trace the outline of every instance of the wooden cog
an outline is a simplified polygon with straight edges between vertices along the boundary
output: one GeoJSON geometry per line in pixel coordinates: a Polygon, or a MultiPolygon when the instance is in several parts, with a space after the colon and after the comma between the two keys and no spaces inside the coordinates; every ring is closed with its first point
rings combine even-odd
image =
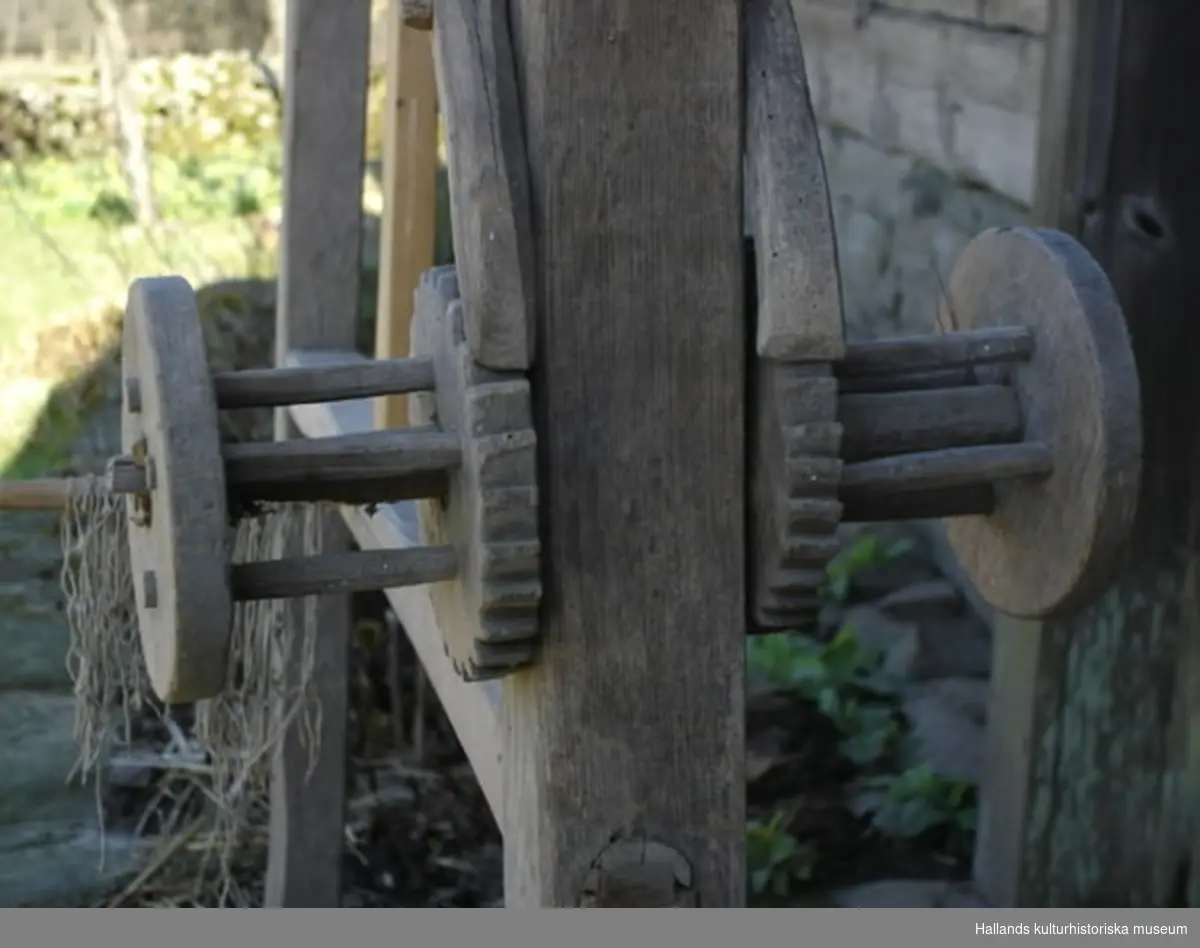
{"type": "Polygon", "coordinates": [[[529,383],[522,373],[492,371],[478,366],[470,356],[454,267],[443,267],[427,272],[418,288],[412,334],[414,354],[430,357],[435,361],[436,391],[410,396],[410,420],[414,426],[435,425],[462,437],[463,459],[461,469],[451,474],[448,498],[418,502],[423,544],[453,546],[459,554],[460,571],[456,579],[432,585],[430,594],[447,653],[459,674],[468,681],[502,677],[533,660],[539,629],[538,614],[541,597],[536,448],[529,383]]]}
{"type": "Polygon", "coordinates": [[[822,588],[826,581],[826,567],[839,549],[836,535],[843,507],[837,498],[842,468],[840,453],[842,430],[837,420],[837,384],[828,364],[789,363],[760,358],[755,363],[757,397],[753,432],[751,549],[754,555],[751,624],[758,630],[800,629],[815,620],[822,604],[822,588]]]}
{"type": "Polygon", "coordinates": [[[138,627],[151,685],[157,697],[168,703],[188,703],[216,696],[225,685],[233,602],[229,582],[226,489],[220,446],[216,401],[209,374],[201,326],[192,288],[180,276],[137,280],[130,288],[124,322],[122,348],[122,440],[124,451],[144,467],[149,490],[126,499],[130,562],[136,594],[138,627]]]}

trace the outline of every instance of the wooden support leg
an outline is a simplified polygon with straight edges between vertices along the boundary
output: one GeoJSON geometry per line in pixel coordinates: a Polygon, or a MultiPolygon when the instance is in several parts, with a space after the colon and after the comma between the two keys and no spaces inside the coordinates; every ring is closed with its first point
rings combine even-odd
{"type": "Polygon", "coordinates": [[[524,0],[511,8],[534,198],[534,227],[542,263],[538,361],[534,373],[539,447],[544,571],[543,646],[538,664],[503,681],[505,887],[508,906],[744,905],[744,441],[746,332],[742,277],[740,4],[717,0],[675,0],[616,4],[593,0],[524,0]]]}
{"type": "MultiPolygon", "coordinates": [[[[288,350],[302,347],[353,350],[359,291],[366,90],[368,81],[370,0],[344,0],[335,4],[314,0],[293,0],[288,5],[285,102],[284,205],[277,314],[277,360],[281,365],[288,350]]],[[[347,683],[350,613],[348,596],[329,596],[294,604],[292,621],[317,625],[317,696],[321,704],[320,760],[310,775],[308,753],[294,729],[288,734],[274,765],[271,786],[270,848],[265,897],[267,907],[336,907],[340,901],[344,822],[347,683]]],[[[323,550],[333,552],[349,549],[349,537],[341,518],[333,513],[323,523],[323,550]]],[[[285,408],[278,413],[276,435],[282,439],[293,435],[285,408]]]]}
{"type": "MultiPolygon", "coordinates": [[[[375,356],[379,358],[400,358],[409,355],[413,297],[421,275],[434,265],[436,218],[437,108],[431,33],[403,24],[403,2],[393,2],[388,14],[388,65],[383,164],[384,202],[379,251],[380,266],[375,356]]],[[[377,428],[393,428],[407,424],[407,398],[402,395],[379,399],[376,403],[377,428]]]]}
{"type": "Polygon", "coordinates": [[[1194,39],[1200,29],[1200,6],[1188,0],[1054,0],[1047,67],[1036,217],[1043,223],[1078,235],[1108,273],[1126,312],[1141,380],[1145,443],[1139,518],[1120,576],[1095,605],[1065,620],[1041,623],[1002,622],[997,632],[979,839],[974,870],[985,897],[998,906],[1077,907],[1200,906],[1200,624],[1195,575],[1200,429],[1200,325],[1192,314],[1193,282],[1200,260],[1200,193],[1194,184],[1200,144],[1194,102],[1200,86],[1194,39]]]}

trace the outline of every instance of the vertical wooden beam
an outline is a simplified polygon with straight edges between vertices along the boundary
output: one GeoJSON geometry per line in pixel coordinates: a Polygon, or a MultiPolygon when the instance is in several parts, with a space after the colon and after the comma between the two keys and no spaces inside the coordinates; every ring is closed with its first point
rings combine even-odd
{"type": "Polygon", "coordinates": [[[1001,623],[997,643],[976,875],[989,902],[1004,906],[1200,906],[1200,611],[1196,571],[1200,502],[1196,490],[1200,473],[1200,322],[1192,315],[1194,274],[1200,271],[1200,197],[1195,170],[1200,164],[1200,128],[1195,109],[1200,83],[1194,38],[1200,28],[1200,6],[1191,0],[1054,0],[1044,97],[1036,215],[1042,223],[1076,233],[1105,267],[1126,310],[1140,373],[1145,430],[1145,462],[1137,528],[1120,573],[1106,596],[1076,617],[1052,623],[1001,623]]]}
{"type": "Polygon", "coordinates": [[[637,2],[513,0],[511,14],[522,95],[541,273],[537,363],[533,375],[540,454],[545,575],[544,644],[538,665],[503,682],[505,900],[509,906],[744,905],[744,395],[747,330],[742,281],[740,3],[720,0],[637,2]]]}
{"type": "MultiPolygon", "coordinates": [[[[388,63],[383,165],[384,199],[379,252],[380,265],[375,355],[379,358],[398,358],[408,356],[414,294],[420,275],[434,265],[436,218],[437,132],[437,104],[431,33],[403,25],[403,3],[394,0],[388,12],[388,63]]],[[[407,424],[407,399],[404,395],[376,399],[376,428],[392,428],[407,424]]]]}
{"type": "MultiPolygon", "coordinates": [[[[290,0],[287,6],[283,188],[283,227],[280,248],[275,357],[281,365],[288,350],[301,348],[354,349],[359,297],[366,102],[369,54],[370,0],[290,0]]],[[[318,697],[321,703],[320,758],[315,771],[309,774],[309,755],[294,729],[288,734],[274,764],[271,786],[270,848],[265,899],[268,907],[336,907],[340,900],[344,822],[347,684],[350,612],[347,596],[329,596],[295,603],[291,621],[317,627],[318,697]]],[[[323,542],[326,553],[349,547],[349,536],[338,514],[323,518],[323,542]]],[[[296,436],[283,409],[276,419],[276,438],[296,436]]]]}

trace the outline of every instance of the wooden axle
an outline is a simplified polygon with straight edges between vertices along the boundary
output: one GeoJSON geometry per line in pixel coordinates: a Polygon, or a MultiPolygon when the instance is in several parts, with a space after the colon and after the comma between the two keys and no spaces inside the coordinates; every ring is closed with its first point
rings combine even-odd
{"type": "MultiPolygon", "coordinates": [[[[425,358],[377,359],[366,362],[360,360],[318,367],[283,367],[213,373],[211,380],[218,408],[224,410],[314,404],[434,390],[436,385],[433,361],[425,358]]],[[[126,378],[125,383],[126,403],[129,411],[139,413],[142,407],[141,387],[138,378],[126,378]]]]}
{"type": "Polygon", "coordinates": [[[153,688],[164,702],[189,702],[216,695],[226,680],[231,611],[235,602],[429,585],[450,587],[450,598],[465,607],[463,628],[479,631],[479,639],[446,646],[467,677],[486,677],[528,660],[536,633],[540,588],[535,449],[528,383],[522,374],[474,368],[467,351],[453,273],[445,273],[435,336],[417,358],[347,362],[214,374],[207,370],[203,337],[192,288],[176,276],[136,281],[130,289],[123,336],[122,455],[111,461],[106,484],[113,494],[125,495],[131,567],[137,588],[138,624],[153,688]],[[349,552],[233,565],[228,542],[228,524],[264,503],[327,502],[359,506],[410,500],[431,501],[435,518],[421,546],[396,550],[349,552]],[[313,404],[409,393],[433,410],[413,427],[323,438],[222,444],[219,434],[219,410],[313,404]]]}
{"type": "MultiPolygon", "coordinates": [[[[462,455],[459,436],[432,428],[416,429],[408,428],[309,440],[231,443],[222,446],[225,480],[231,506],[237,509],[263,502],[331,502],[363,505],[426,498],[445,497],[449,475],[461,465],[462,455]]],[[[155,459],[141,460],[125,454],[109,461],[108,486],[112,493],[141,494],[153,488],[155,459]]]]}
{"type": "Polygon", "coordinates": [[[453,579],[457,574],[459,566],[457,553],[452,546],[320,554],[315,556],[288,558],[234,565],[231,569],[230,584],[234,601],[298,598],[308,595],[365,592],[431,583],[453,579]]]}

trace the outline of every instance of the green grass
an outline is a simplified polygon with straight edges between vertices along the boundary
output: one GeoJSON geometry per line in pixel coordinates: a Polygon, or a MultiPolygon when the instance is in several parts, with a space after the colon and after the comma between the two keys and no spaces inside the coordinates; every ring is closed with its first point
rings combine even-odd
{"type": "MultiPolygon", "coordinates": [[[[60,441],[69,443],[73,419],[68,411],[38,423],[55,388],[70,379],[44,359],[30,360],[31,340],[42,334],[69,335],[76,320],[86,321],[107,306],[122,304],[129,283],[138,276],[180,273],[198,286],[219,278],[261,275],[274,267],[273,251],[262,247],[252,222],[279,203],[278,157],[273,154],[233,154],[218,161],[156,161],[155,182],[163,221],[151,230],[133,223],[119,171],[113,162],[44,161],[28,165],[0,164],[0,370],[0,471],[22,475],[61,451],[60,441]],[[45,444],[27,444],[35,427],[45,444]],[[13,459],[24,450],[21,470],[12,470],[13,459]]],[[[87,344],[97,348],[117,341],[91,338],[87,344]]]]}

